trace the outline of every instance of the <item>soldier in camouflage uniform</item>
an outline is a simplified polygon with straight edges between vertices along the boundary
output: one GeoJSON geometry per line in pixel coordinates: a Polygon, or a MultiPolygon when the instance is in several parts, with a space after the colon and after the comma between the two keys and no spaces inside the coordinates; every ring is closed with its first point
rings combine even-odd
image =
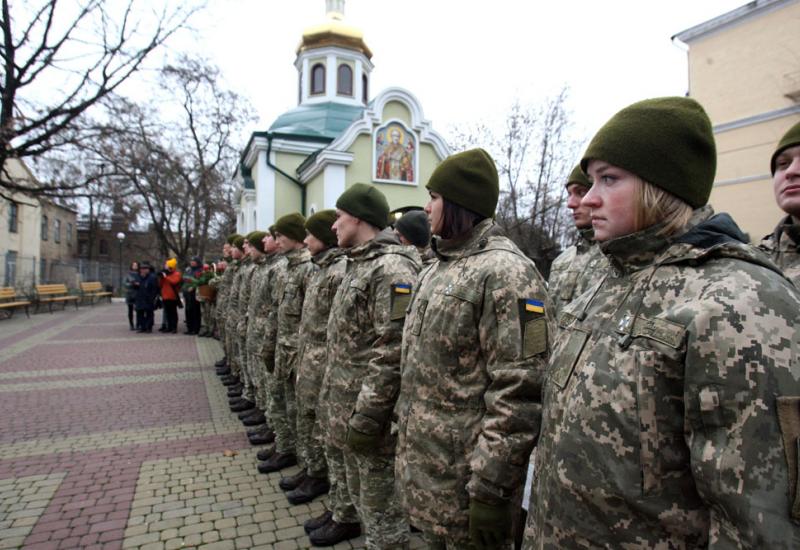
{"type": "MultiPolygon", "coordinates": [[[[349,247],[347,271],[333,301],[328,324],[329,357],[328,388],[328,418],[330,443],[348,451],[344,453],[345,473],[348,490],[364,525],[367,549],[386,550],[408,547],[409,531],[398,502],[394,480],[394,457],[396,438],[391,419],[400,384],[400,349],[404,317],[421,261],[415,249],[400,245],[390,228],[381,232],[388,224],[389,208],[385,197],[374,185],[354,184],[337,199],[337,220],[333,227],[340,246],[349,247]]],[[[312,543],[329,542],[336,525],[332,521],[309,535],[312,543]]]]}
{"type": "Polygon", "coordinates": [[[403,214],[395,223],[394,230],[402,245],[415,246],[423,262],[423,267],[426,267],[438,259],[431,249],[430,243],[431,239],[431,233],[430,226],[427,214],[421,210],[412,210],[403,214]]]}
{"type": "Polygon", "coordinates": [[[216,302],[217,306],[215,311],[218,336],[223,348],[224,357],[215,363],[218,375],[228,375],[230,372],[227,359],[229,350],[226,345],[225,334],[225,323],[226,305],[227,294],[229,290],[235,270],[235,262],[233,255],[235,249],[234,240],[240,235],[236,234],[232,234],[227,237],[226,244],[226,270],[217,284],[218,295],[216,302]]]}
{"type": "Polygon", "coordinates": [[[771,171],[773,175],[773,187],[777,204],[787,215],[780,222],[772,234],[765,236],[761,243],[761,248],[765,250],[793,283],[800,289],[800,123],[797,123],[783,136],[771,159],[771,171]]]}
{"type": "Polygon", "coordinates": [[[413,525],[422,530],[430,548],[457,550],[492,539],[496,548],[508,547],[513,494],[523,480],[526,462],[536,439],[541,413],[541,386],[549,356],[548,325],[553,323],[545,283],[533,263],[502,233],[492,219],[499,194],[499,180],[492,158],[480,148],[450,156],[435,169],[427,185],[432,197],[426,208],[434,235],[433,248],[439,261],[423,270],[406,320],[403,341],[401,397],[398,404],[399,432],[396,469],[403,505],[413,525]]]}
{"type": "Polygon", "coordinates": [[[253,393],[252,371],[247,342],[252,289],[256,286],[255,275],[264,264],[265,260],[262,252],[253,244],[263,239],[264,232],[255,231],[248,234],[245,239],[245,249],[249,261],[241,269],[239,292],[238,296],[239,312],[236,328],[238,339],[238,359],[240,366],[240,377],[243,389],[242,399],[250,406],[239,412],[239,417],[245,426],[258,426],[265,423],[265,415],[255,407],[255,397],[253,393]]]}
{"type": "Polygon", "coordinates": [[[327,465],[317,423],[317,413],[319,393],[327,361],[327,325],[332,299],[343,277],[345,264],[342,250],[337,247],[336,236],[331,229],[336,217],[334,210],[322,210],[309,217],[304,225],[307,233],[305,243],[314,263],[317,267],[306,289],[299,332],[302,336],[296,370],[296,429],[297,451],[299,462],[304,466],[297,475],[284,479],[279,486],[287,492],[287,500],[292,504],[299,504],[311,501],[317,496],[327,493],[330,488],[327,465]]]}
{"type": "MultiPolygon", "coordinates": [[[[244,237],[240,237],[233,243],[241,253],[241,257],[234,275],[227,300],[225,327],[229,351],[228,359],[231,372],[231,377],[227,380],[223,380],[223,383],[230,387],[243,387],[242,372],[242,355],[239,323],[243,316],[243,312],[246,308],[246,303],[241,302],[242,290],[251,270],[252,260],[249,255],[249,248],[244,237]]],[[[231,410],[238,413],[251,411],[254,407],[254,402],[241,397],[231,402],[231,410]]]]}
{"type": "Polygon", "coordinates": [[[241,270],[247,260],[244,254],[244,236],[239,235],[233,240],[232,256],[234,263],[233,268],[230,273],[230,283],[226,286],[225,305],[221,324],[224,326],[224,347],[226,351],[227,364],[230,372],[227,380],[223,378],[223,382],[229,387],[238,384],[239,367],[236,348],[237,340],[235,336],[235,323],[238,318],[238,293],[241,270]],[[236,384],[230,384],[231,380],[236,384]]]}
{"type": "Polygon", "coordinates": [[[277,346],[275,356],[275,390],[271,396],[269,414],[276,436],[275,454],[259,465],[259,471],[266,474],[297,464],[295,427],[296,423],[295,385],[296,364],[299,356],[300,335],[299,331],[303,302],[308,284],[317,268],[311,261],[311,256],[303,242],[305,235],[305,219],[299,212],[283,216],[276,221],[274,229],[279,250],[287,260],[281,284],[281,295],[277,313],[277,346]]]}
{"type": "Polygon", "coordinates": [[[554,315],[558,315],[562,308],[601,280],[608,265],[607,259],[600,251],[594,239],[591,223],[591,213],[588,207],[581,205],[581,200],[591,187],[590,181],[578,165],[573,169],[566,183],[568,196],[567,207],[571,210],[578,233],[577,242],[558,256],[552,264],[548,281],[548,291],[554,307],[554,315]]]}
{"type": "Polygon", "coordinates": [[[716,156],[711,123],[701,106],[691,98],[653,98],[628,106],[607,122],[590,143],[581,164],[594,183],[582,202],[591,208],[595,236],[612,266],[600,285],[568,304],[558,318],[560,329],[544,387],[544,407],[524,548],[800,548],[800,494],[797,490],[797,447],[800,442],[800,296],[767,257],[752,246],[727,214],[714,215],[707,203],[715,176],[716,156]]]}

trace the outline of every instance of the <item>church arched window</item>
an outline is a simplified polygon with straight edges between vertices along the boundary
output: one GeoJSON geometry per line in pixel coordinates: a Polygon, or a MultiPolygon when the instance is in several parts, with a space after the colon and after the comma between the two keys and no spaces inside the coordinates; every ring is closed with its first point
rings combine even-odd
{"type": "Polygon", "coordinates": [[[311,68],[311,94],[325,94],[325,68],[323,64],[317,63],[311,68]]]}
{"type": "Polygon", "coordinates": [[[366,74],[362,74],[362,100],[364,104],[367,104],[369,95],[368,92],[368,78],[366,74]]]}
{"type": "Polygon", "coordinates": [[[337,75],[337,94],[351,96],[353,95],[353,72],[350,66],[346,64],[342,64],[338,66],[337,75]]]}

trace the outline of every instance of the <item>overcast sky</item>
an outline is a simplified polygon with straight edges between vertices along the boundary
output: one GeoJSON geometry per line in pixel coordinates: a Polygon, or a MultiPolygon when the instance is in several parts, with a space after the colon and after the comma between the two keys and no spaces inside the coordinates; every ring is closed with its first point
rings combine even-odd
{"type": "MultiPolygon", "coordinates": [[[[552,94],[566,84],[570,89],[569,103],[578,133],[587,139],[616,111],[635,100],[663,95],[682,95],[688,90],[686,52],[671,42],[671,35],[745,4],[742,0],[604,0],[514,1],[442,0],[347,0],[345,21],[360,28],[374,55],[371,94],[390,86],[402,86],[420,99],[426,116],[441,133],[462,122],[499,119],[515,98],[531,103],[552,94]]],[[[304,28],[324,20],[325,0],[210,0],[209,9],[193,22],[199,39],[187,46],[205,53],[222,68],[229,87],[252,100],[261,121],[255,130],[265,130],[278,115],[296,105],[297,74],[292,62],[304,28]]]]}

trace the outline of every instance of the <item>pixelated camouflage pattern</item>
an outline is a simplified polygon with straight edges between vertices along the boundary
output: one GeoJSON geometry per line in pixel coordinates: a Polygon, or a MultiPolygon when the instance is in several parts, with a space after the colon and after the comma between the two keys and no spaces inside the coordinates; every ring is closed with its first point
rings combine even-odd
{"type": "Polygon", "coordinates": [[[569,303],[601,280],[608,266],[608,261],[593,239],[593,231],[589,229],[579,231],[578,241],[558,256],[552,263],[548,283],[548,291],[554,310],[555,317],[569,303]]]}
{"type": "Polygon", "coordinates": [[[796,287],[800,289],[800,225],[794,222],[792,216],[786,216],[778,225],[773,233],[764,237],[760,246],[783,271],[786,276],[794,283],[796,287]]]}
{"type": "Polygon", "coordinates": [[[546,379],[542,431],[535,455],[535,475],[523,548],[800,548],[800,526],[790,520],[789,477],[776,409],[777,396],[800,396],[800,296],[762,252],[738,239],[727,238],[722,226],[736,226],[727,215],[713,216],[710,206],[695,211],[687,232],[670,241],[658,236],[656,227],[601,244],[612,265],[603,282],[565,307],[558,320],[561,328],[546,379]]]}
{"type": "Polygon", "coordinates": [[[249,391],[242,396],[249,400],[253,400],[252,390],[253,385],[250,379],[251,370],[247,346],[247,330],[249,319],[250,296],[254,286],[254,275],[264,263],[265,257],[257,259],[251,259],[242,266],[239,280],[237,301],[239,313],[235,322],[237,341],[235,348],[239,367],[239,375],[242,380],[244,388],[249,391]]]}
{"type": "Polygon", "coordinates": [[[400,245],[392,231],[382,231],[375,239],[348,250],[346,272],[334,297],[328,322],[328,370],[326,374],[325,395],[330,442],[342,449],[346,448],[348,421],[356,430],[366,434],[385,434],[375,452],[393,455],[396,439],[390,429],[391,414],[399,391],[400,381],[400,349],[402,336],[403,318],[392,320],[392,287],[397,284],[414,284],[421,263],[415,248],[400,245]]]}
{"type": "Polygon", "coordinates": [[[229,299],[230,291],[239,263],[237,260],[231,260],[227,265],[222,277],[218,279],[216,309],[216,322],[219,333],[220,340],[223,346],[226,356],[229,354],[229,349],[226,331],[227,313],[229,305],[229,299]]]}
{"type": "Polygon", "coordinates": [[[299,357],[300,329],[301,316],[307,287],[313,275],[319,269],[311,260],[311,256],[307,248],[301,248],[285,253],[286,263],[280,289],[280,299],[277,312],[277,329],[276,376],[283,380],[294,374],[295,364],[299,357]]]}
{"type": "Polygon", "coordinates": [[[365,545],[366,550],[397,550],[409,548],[409,528],[399,503],[394,476],[394,457],[373,454],[345,453],[344,457],[348,490],[364,527],[365,545]]]}
{"type": "Polygon", "coordinates": [[[348,489],[344,454],[341,448],[325,443],[324,449],[326,462],[328,466],[328,478],[330,485],[326,507],[333,515],[333,520],[339,523],[358,523],[360,519],[353,503],[348,489]]]}
{"type": "Polygon", "coordinates": [[[269,273],[274,261],[274,255],[268,255],[253,261],[254,268],[250,276],[250,288],[247,303],[242,305],[246,308],[246,333],[244,341],[244,349],[246,354],[245,373],[243,377],[243,397],[254,402],[260,406],[264,404],[259,395],[262,381],[260,379],[263,364],[260,358],[260,342],[265,329],[267,314],[264,310],[263,303],[268,292],[264,289],[264,285],[269,282],[269,273]]]}
{"type": "Polygon", "coordinates": [[[434,241],[439,261],[423,271],[407,317],[403,336],[402,387],[397,409],[399,432],[397,455],[397,472],[403,505],[414,526],[437,535],[463,537],[467,530],[470,497],[492,504],[507,502],[524,478],[527,461],[538,432],[541,414],[541,386],[549,355],[549,337],[554,323],[544,281],[533,264],[499,229],[491,219],[481,222],[468,238],[457,241],[434,241]],[[543,302],[545,312],[521,313],[519,308],[526,298],[543,302]],[[533,339],[533,327],[541,330],[533,339]],[[535,341],[524,342],[525,335],[535,341]]]}
{"type": "Polygon", "coordinates": [[[333,297],[343,277],[346,263],[343,249],[335,248],[320,252],[311,259],[319,267],[311,279],[306,290],[301,320],[300,333],[302,337],[296,376],[297,420],[297,450],[306,467],[308,475],[315,477],[323,477],[327,469],[323,448],[323,438],[320,431],[317,415],[318,402],[323,378],[327,363],[327,323],[333,297]]]}
{"type": "Polygon", "coordinates": [[[240,309],[239,297],[241,290],[243,277],[247,267],[251,262],[248,256],[239,261],[232,280],[230,289],[227,294],[225,318],[225,326],[228,354],[228,360],[229,366],[233,374],[238,376],[240,373],[240,358],[238,330],[238,324],[242,313],[240,309]]]}

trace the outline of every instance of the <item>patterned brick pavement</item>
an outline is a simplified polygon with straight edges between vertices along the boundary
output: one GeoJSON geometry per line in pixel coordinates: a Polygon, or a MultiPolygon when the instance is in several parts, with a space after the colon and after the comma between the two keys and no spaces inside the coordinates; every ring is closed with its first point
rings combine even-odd
{"type": "MultiPolygon", "coordinates": [[[[289,549],[310,547],[301,523],[322,511],[321,501],[290,507],[278,485],[280,474],[259,475],[255,469],[257,449],[248,444],[241,424],[228,409],[225,391],[210,367],[221,354],[217,341],[180,335],[140,335],[129,331],[123,305],[113,304],[0,320],[0,486],[0,549],[185,549],[289,549]]],[[[362,538],[333,548],[363,548],[362,538]]],[[[418,548],[421,542],[415,538],[411,547],[418,548]]]]}

